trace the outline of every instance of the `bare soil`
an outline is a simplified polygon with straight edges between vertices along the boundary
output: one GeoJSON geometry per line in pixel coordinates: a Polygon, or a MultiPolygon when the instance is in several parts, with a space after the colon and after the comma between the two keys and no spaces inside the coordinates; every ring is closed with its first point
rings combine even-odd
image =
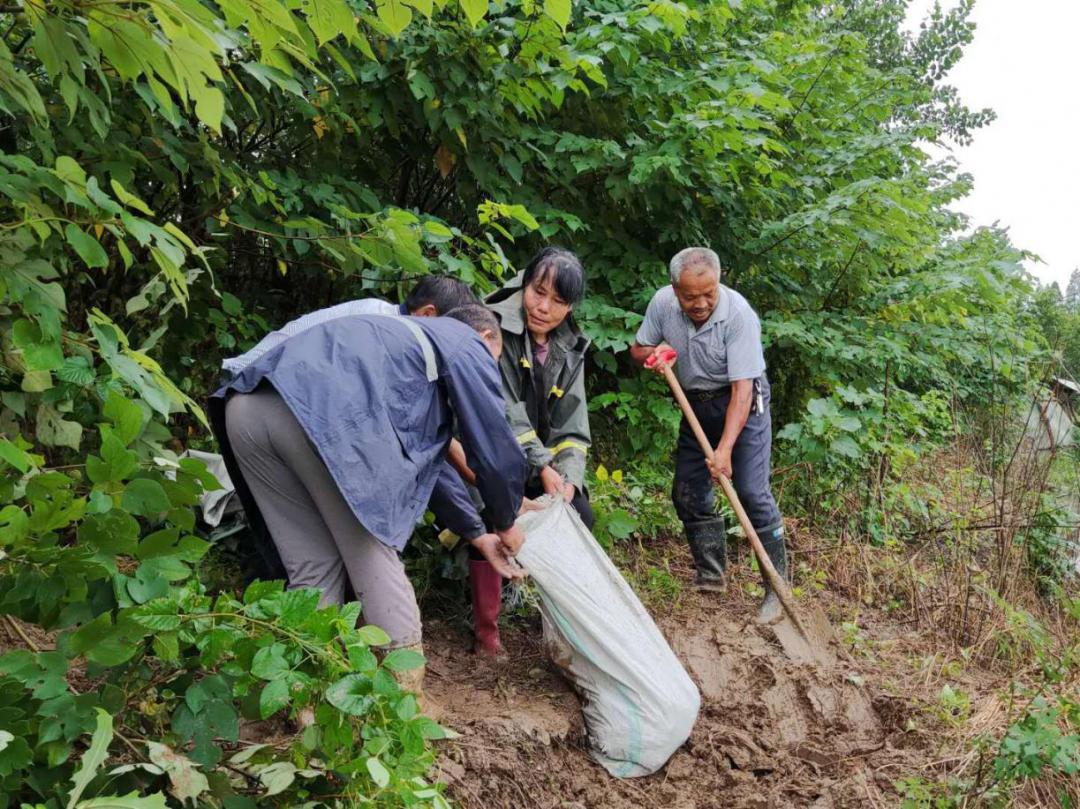
{"type": "MultiPolygon", "coordinates": [[[[770,631],[752,623],[756,600],[745,592],[756,576],[744,567],[736,573],[734,586],[723,595],[685,592],[674,602],[652,607],[656,621],[702,693],[702,709],[691,737],[658,774],[634,780],[617,780],[589,758],[578,698],[543,653],[538,620],[514,620],[502,630],[508,657],[495,663],[470,653],[471,634],[463,621],[428,620],[425,627],[429,672],[426,689],[437,718],[462,736],[444,745],[439,764],[439,778],[448,784],[451,797],[464,808],[531,807],[579,809],[583,807],[709,809],[713,807],[873,807],[898,805],[895,777],[926,760],[927,751],[912,748],[910,716],[912,701],[897,697],[894,673],[878,661],[846,662],[831,670],[790,662],[770,631]]],[[[835,601],[828,605],[833,616],[844,613],[844,605],[835,601]]],[[[881,625],[883,636],[895,628],[881,625]]]]}

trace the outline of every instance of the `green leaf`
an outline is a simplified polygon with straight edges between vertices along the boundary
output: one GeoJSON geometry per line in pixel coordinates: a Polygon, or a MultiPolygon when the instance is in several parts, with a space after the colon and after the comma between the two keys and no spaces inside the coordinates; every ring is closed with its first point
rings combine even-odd
{"type": "Polygon", "coordinates": [[[624,509],[615,509],[607,514],[606,528],[611,536],[618,539],[624,539],[629,538],[638,527],[638,520],[624,509]]]}
{"type": "Polygon", "coordinates": [[[251,673],[257,677],[267,680],[285,679],[281,676],[290,671],[291,667],[285,658],[285,648],[282,644],[276,643],[270,646],[259,649],[254,656],[251,667],[251,673]]]}
{"type": "Polygon", "coordinates": [[[135,556],[141,560],[146,560],[175,554],[177,550],[176,546],[180,535],[179,529],[174,527],[160,530],[149,535],[142,540],[135,551],[135,556]]]}
{"type": "Polygon", "coordinates": [[[114,391],[110,392],[103,409],[103,414],[112,423],[114,435],[127,446],[142,432],[143,412],[137,404],[114,391]]]}
{"type": "Polygon", "coordinates": [[[425,664],[425,657],[414,650],[406,648],[400,648],[394,650],[387,654],[383,661],[383,666],[395,672],[402,672],[418,668],[425,664]]]}
{"type": "Polygon", "coordinates": [[[96,238],[82,230],[72,223],[65,226],[65,235],[68,242],[81,258],[88,268],[106,268],[108,264],[108,256],[96,238]]]}
{"type": "Polygon", "coordinates": [[[111,614],[105,613],[79,628],[69,639],[70,648],[76,654],[85,654],[87,659],[105,666],[114,666],[126,662],[140,650],[137,640],[142,633],[138,627],[132,623],[113,624],[111,614]]]}
{"type": "Polygon", "coordinates": [[[288,683],[285,678],[278,678],[267,683],[261,692],[259,698],[259,711],[261,719],[266,719],[289,704],[290,699],[288,683]]]}
{"type": "Polygon", "coordinates": [[[155,792],[141,797],[137,792],[132,792],[125,796],[116,796],[98,797],[77,803],[76,809],[168,809],[165,797],[160,793],[155,792]]]}
{"type": "Polygon", "coordinates": [[[135,553],[139,532],[139,526],[135,518],[121,510],[114,509],[105,513],[88,515],[79,526],[78,537],[80,543],[85,543],[104,553],[111,555],[130,555],[135,553]]]}
{"type": "Polygon", "coordinates": [[[265,581],[259,580],[255,580],[246,589],[243,596],[243,601],[245,605],[249,605],[282,592],[284,588],[284,582],[277,580],[265,581]]]}
{"type": "Polygon", "coordinates": [[[179,642],[177,634],[173,632],[158,632],[153,636],[152,643],[152,647],[155,655],[164,661],[174,662],[179,660],[179,642]]]}
{"type": "Polygon", "coordinates": [[[369,711],[374,702],[372,695],[372,682],[370,678],[361,674],[350,674],[342,678],[329,687],[326,692],[326,698],[329,703],[344,713],[354,716],[363,716],[369,711]]]}
{"type": "Polygon", "coordinates": [[[43,392],[53,387],[51,373],[48,371],[33,371],[25,373],[21,385],[22,390],[29,393],[34,393],[43,392]]]}
{"type": "Polygon", "coordinates": [[[0,437],[0,458],[21,473],[27,472],[32,465],[32,460],[29,455],[6,438],[0,437]]]}
{"type": "Polygon", "coordinates": [[[43,403],[38,406],[36,425],[38,441],[47,446],[59,446],[68,447],[75,450],[79,450],[83,429],[79,423],[66,420],[53,406],[43,403]]]}
{"type": "Polygon", "coordinates": [[[154,212],[140,198],[129,192],[115,179],[111,179],[111,186],[117,198],[125,205],[131,208],[135,209],[148,216],[154,216],[154,212]]]}
{"type": "Polygon", "coordinates": [[[153,518],[170,509],[170,502],[161,484],[154,480],[143,478],[131,481],[126,487],[122,497],[121,504],[122,508],[136,515],[153,518]]]}
{"type": "Polygon", "coordinates": [[[356,38],[356,24],[355,17],[351,9],[344,0],[309,0],[305,8],[308,23],[320,46],[340,35],[344,35],[347,40],[352,41],[356,38]]]}
{"type": "Polygon", "coordinates": [[[383,630],[379,627],[372,625],[366,625],[357,629],[357,634],[364,643],[369,646],[383,646],[389,644],[391,640],[390,636],[383,630]]]}
{"type": "Polygon", "coordinates": [[[850,435],[843,435],[830,443],[830,452],[849,458],[854,459],[858,458],[862,454],[858,445],[850,435]]]}
{"type": "Polygon", "coordinates": [[[475,27],[483,19],[487,12],[488,8],[488,0],[460,0],[460,4],[471,26],[475,27]]]}
{"type": "Polygon", "coordinates": [[[290,762],[275,762],[258,771],[258,776],[266,790],[265,796],[269,797],[283,792],[294,782],[298,768],[290,762]]]}
{"type": "Polygon", "coordinates": [[[559,25],[561,29],[565,30],[570,20],[571,12],[571,0],[544,0],[544,11],[550,17],[559,25]]]}
{"type": "Polygon", "coordinates": [[[45,338],[37,322],[25,319],[19,319],[13,324],[11,334],[13,345],[22,351],[24,361],[27,369],[31,371],[47,371],[59,368],[64,364],[64,358],[59,339],[45,338]]]}
{"type": "Polygon", "coordinates": [[[225,98],[223,93],[215,87],[207,85],[192,92],[195,99],[195,112],[199,119],[211,129],[220,134],[222,121],[224,114],[225,98]]]}
{"type": "Polygon", "coordinates": [[[387,27],[393,37],[399,36],[411,22],[412,13],[402,0],[377,0],[377,14],[379,18],[387,27]]]}
{"type": "Polygon", "coordinates": [[[366,767],[372,779],[379,788],[384,788],[388,786],[390,781],[390,774],[385,765],[377,758],[371,757],[366,760],[366,767]]]}
{"type": "Polygon", "coordinates": [[[101,458],[91,455],[87,456],[87,475],[91,482],[98,483],[120,482],[130,477],[138,471],[137,453],[126,449],[124,443],[110,431],[103,440],[101,450],[101,458]]]}
{"type": "Polygon", "coordinates": [[[83,356],[65,357],[62,366],[56,371],[56,377],[64,382],[81,386],[88,386],[94,382],[96,375],[88,360],[83,356]]]}
{"type": "Polygon", "coordinates": [[[73,774],[72,781],[73,785],[67,805],[68,809],[75,807],[83,792],[95,776],[108,755],[108,747],[113,737],[113,724],[111,715],[100,708],[95,708],[97,718],[96,725],[89,747],[82,757],[79,769],[73,774]]]}
{"type": "Polygon", "coordinates": [[[136,609],[130,613],[134,621],[150,630],[165,632],[179,629],[181,622],[176,604],[168,599],[157,599],[136,609]]]}
{"type": "Polygon", "coordinates": [[[313,615],[318,608],[321,593],[317,590],[312,588],[302,588],[298,589],[288,590],[282,594],[280,605],[280,617],[283,624],[288,627],[297,627],[313,615]]]}

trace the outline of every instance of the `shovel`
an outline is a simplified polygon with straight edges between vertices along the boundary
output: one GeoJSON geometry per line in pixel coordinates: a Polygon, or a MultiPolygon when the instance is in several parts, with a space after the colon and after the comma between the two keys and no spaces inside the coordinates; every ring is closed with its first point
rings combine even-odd
{"type": "MultiPolygon", "coordinates": [[[[729,479],[721,474],[720,484],[757,558],[760,567],[783,607],[789,621],[779,620],[769,626],[787,655],[794,661],[830,665],[838,663],[829,645],[835,637],[832,628],[820,607],[814,604],[807,612],[801,613],[795,606],[793,594],[785,581],[774,568],[729,479]]],[[[677,352],[672,349],[649,357],[645,364],[647,368],[652,368],[660,361],[665,363],[662,372],[699,443],[707,461],[712,462],[714,451],[681,386],[668,363],[676,358],[677,352]]]]}

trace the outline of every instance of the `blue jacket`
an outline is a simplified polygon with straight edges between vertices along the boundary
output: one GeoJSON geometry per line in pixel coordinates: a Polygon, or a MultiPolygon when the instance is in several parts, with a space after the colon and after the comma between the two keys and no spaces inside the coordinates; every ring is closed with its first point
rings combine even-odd
{"type": "Polygon", "coordinates": [[[484,529],[459,478],[444,461],[456,417],[457,430],[496,529],[506,529],[513,523],[522,498],[525,470],[524,456],[506,420],[498,368],[481,338],[472,329],[455,319],[372,316],[345,316],[322,323],[286,339],[236,374],[211,398],[211,416],[226,459],[232,459],[223,419],[225,397],[231,392],[247,393],[267,381],[278,391],[312,441],[357,519],[381,541],[400,551],[430,502],[452,531],[471,539],[484,529]],[[430,362],[416,329],[426,336],[432,350],[430,362]]]}

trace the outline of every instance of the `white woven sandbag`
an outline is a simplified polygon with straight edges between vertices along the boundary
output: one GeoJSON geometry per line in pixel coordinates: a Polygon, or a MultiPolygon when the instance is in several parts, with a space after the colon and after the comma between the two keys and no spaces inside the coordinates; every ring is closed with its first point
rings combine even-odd
{"type": "Polygon", "coordinates": [[[556,663],[564,670],[581,697],[591,756],[614,776],[622,778],[644,776],[659,770],[690,735],[700,708],[700,694],[641,603],[573,509],[559,498],[542,510],[526,514],[519,523],[527,538],[517,557],[539,590],[545,641],[556,663]]]}

